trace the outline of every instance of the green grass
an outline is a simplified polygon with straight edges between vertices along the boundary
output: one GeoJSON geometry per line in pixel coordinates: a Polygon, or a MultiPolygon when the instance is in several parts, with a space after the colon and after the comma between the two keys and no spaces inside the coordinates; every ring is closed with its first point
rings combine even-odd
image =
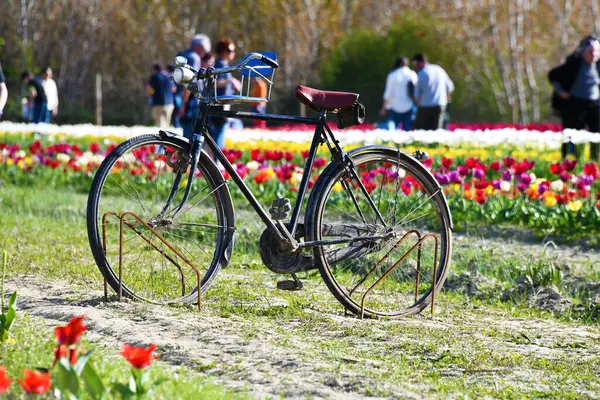
{"type": "MultiPolygon", "coordinates": [[[[305,290],[298,292],[285,292],[275,289],[275,282],[282,278],[262,267],[255,243],[262,229],[258,219],[245,210],[238,211],[238,232],[232,265],[221,273],[203,300],[202,316],[233,326],[226,334],[239,336],[247,343],[258,340],[313,365],[313,371],[325,380],[338,379],[341,388],[334,382],[330,386],[341,394],[346,391],[375,396],[421,395],[426,397],[571,398],[590,397],[600,389],[597,366],[600,361],[597,350],[597,321],[578,314],[557,316],[521,301],[502,301],[502,291],[518,286],[517,281],[529,274],[535,285],[552,285],[575,302],[585,303],[585,294],[571,293],[573,281],[599,282],[598,263],[573,256],[568,270],[549,253],[533,253],[525,248],[487,248],[468,241],[455,246],[452,274],[478,274],[491,281],[487,296],[471,296],[462,287],[445,291],[438,297],[435,316],[425,310],[421,316],[394,321],[364,321],[345,316],[341,307],[324,286],[317,270],[302,274],[305,290]],[[570,329],[588,329],[592,336],[569,335],[570,329]]],[[[85,195],[55,190],[35,193],[24,187],[4,187],[0,193],[0,249],[10,253],[8,278],[32,274],[41,280],[59,280],[80,288],[101,290],[101,278],[90,253],[85,226],[85,195]]],[[[7,364],[10,376],[19,376],[21,369],[50,365],[54,340],[52,330],[34,316],[26,317],[21,311],[14,332],[15,344],[0,346],[0,364],[7,364]]],[[[173,366],[164,360],[152,367],[154,377],[167,377],[168,381],[161,386],[160,393],[169,398],[174,392],[182,398],[229,398],[235,394],[210,381],[216,364],[211,362],[173,366]]],[[[106,380],[126,379],[128,369],[115,347],[86,342],[86,346],[96,352],[93,360],[106,380]]],[[[235,360],[220,369],[220,378],[238,380],[261,366],[235,360]]],[[[164,313],[177,313],[180,319],[198,319],[198,311],[190,307],[163,307],[164,313]]],[[[290,366],[289,379],[294,380],[294,368],[290,366]]],[[[131,313],[123,312],[124,319],[134,317],[131,313]]]]}

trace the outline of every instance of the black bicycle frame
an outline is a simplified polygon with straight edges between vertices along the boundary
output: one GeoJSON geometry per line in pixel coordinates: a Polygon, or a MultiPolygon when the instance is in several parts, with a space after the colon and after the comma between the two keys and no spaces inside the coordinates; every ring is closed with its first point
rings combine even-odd
{"type": "MultiPolygon", "coordinates": [[[[320,144],[327,143],[333,158],[348,164],[352,176],[358,181],[358,185],[381,222],[387,226],[357,174],[352,161],[341,147],[326,123],[327,114],[326,110],[321,111],[318,117],[306,117],[224,110],[222,106],[210,104],[213,99],[208,94],[212,92],[216,83],[215,76],[205,79],[202,100],[199,105],[193,132],[190,139],[191,143],[192,171],[195,170],[201,147],[205,143],[216,158],[223,166],[267,227],[273,231],[279,239],[289,244],[294,244],[300,214],[306,194],[316,153],[320,144]],[[298,123],[316,125],[315,130],[305,165],[297,196],[292,212],[289,229],[280,221],[273,221],[267,213],[208,132],[207,118],[211,116],[225,118],[238,118],[289,123],[298,123]]],[[[190,190],[193,177],[190,175],[184,198],[177,211],[181,210],[187,199],[190,190]]],[[[172,191],[178,189],[174,187],[172,191]]]]}
{"type": "Polygon", "coordinates": [[[301,209],[304,202],[313,165],[317,150],[320,144],[325,142],[324,131],[326,121],[327,111],[322,111],[319,116],[314,118],[308,117],[289,116],[276,114],[262,114],[250,112],[234,111],[227,111],[215,106],[205,106],[199,112],[204,112],[206,117],[213,116],[227,118],[239,118],[271,121],[317,125],[306,161],[304,171],[290,221],[290,228],[280,225],[281,229],[286,229],[288,234],[279,230],[276,224],[267,213],[216,143],[208,133],[207,124],[201,124],[202,135],[206,144],[220,162],[268,228],[272,229],[278,236],[280,240],[288,241],[288,236],[293,238],[297,229],[301,209]]]}

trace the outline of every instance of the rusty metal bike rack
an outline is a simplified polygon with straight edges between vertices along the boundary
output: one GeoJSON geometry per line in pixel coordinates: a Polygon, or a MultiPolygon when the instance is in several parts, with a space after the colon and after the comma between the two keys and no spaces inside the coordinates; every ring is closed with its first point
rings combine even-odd
{"type": "MultiPolygon", "coordinates": [[[[189,260],[178,250],[173,246],[158,232],[140,217],[136,214],[131,212],[125,212],[120,215],[114,212],[107,212],[102,217],[102,243],[105,256],[107,251],[106,242],[106,223],[107,217],[112,216],[119,220],[119,281],[118,300],[121,301],[122,297],[122,283],[123,261],[123,245],[124,227],[127,227],[136,233],[177,268],[180,274],[182,289],[182,297],[185,293],[185,276],[181,267],[174,258],[168,255],[153,242],[151,238],[146,237],[137,227],[126,221],[126,217],[131,217],[139,222],[182,260],[194,271],[197,283],[197,302],[199,310],[201,306],[201,282],[200,273],[193,263],[189,260]]],[[[104,278],[104,292],[105,302],[108,298],[107,278],[104,278]]]]}
{"type": "Polygon", "coordinates": [[[390,275],[393,270],[397,268],[399,264],[403,262],[416,248],[417,250],[417,270],[415,290],[415,302],[417,301],[419,293],[420,276],[421,268],[421,248],[424,241],[429,238],[433,238],[435,242],[435,247],[433,271],[433,281],[431,305],[431,312],[434,313],[434,305],[437,280],[437,272],[438,252],[439,240],[436,234],[429,233],[421,237],[420,232],[416,230],[411,230],[404,234],[400,239],[384,256],[361,280],[349,293],[349,297],[380,267],[382,263],[386,261],[391,253],[410,236],[414,234],[417,238],[417,242],[391,267],[371,286],[366,290],[361,299],[361,319],[364,319],[364,312],[366,297],[370,292],[386,278],[390,275]]]}

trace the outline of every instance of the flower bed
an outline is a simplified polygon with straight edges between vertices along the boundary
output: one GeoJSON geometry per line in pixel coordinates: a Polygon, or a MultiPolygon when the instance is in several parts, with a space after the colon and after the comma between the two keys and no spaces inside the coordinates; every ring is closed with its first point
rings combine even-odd
{"type": "MultiPolygon", "coordinates": [[[[442,186],[448,198],[456,227],[462,229],[470,223],[496,224],[501,222],[531,227],[543,234],[548,233],[571,234],[577,229],[600,233],[600,190],[598,165],[593,163],[583,164],[573,160],[559,162],[559,151],[503,145],[478,148],[450,148],[443,146],[428,148],[430,158],[424,162],[442,186]]],[[[69,143],[41,142],[30,136],[10,136],[0,137],[0,178],[15,184],[68,186],[83,193],[88,192],[92,174],[106,155],[117,144],[105,139],[101,142],[84,139],[74,140],[69,143]]],[[[301,179],[308,145],[287,142],[275,143],[262,141],[255,143],[238,143],[235,149],[227,149],[224,153],[240,174],[265,204],[282,195],[293,198],[301,179]]],[[[326,150],[316,159],[309,185],[311,187],[328,161],[326,150]]],[[[154,173],[152,169],[137,166],[129,171],[131,175],[143,177],[154,173]]],[[[240,193],[233,189],[234,199],[241,199],[240,193]]],[[[415,148],[409,146],[402,149],[410,154],[415,148]]]]}
{"type": "MultiPolygon", "coordinates": [[[[372,124],[363,124],[356,128],[339,131],[338,138],[343,145],[385,142],[407,145],[415,142],[428,144],[435,143],[455,146],[461,143],[469,143],[475,145],[485,145],[510,144],[516,145],[533,144],[539,146],[557,148],[563,142],[570,140],[575,143],[600,142],[600,135],[587,132],[567,129],[563,131],[558,124],[509,125],[505,124],[451,124],[448,130],[426,131],[393,131],[375,128],[372,124]]],[[[142,134],[156,133],[159,128],[146,126],[95,126],[90,124],[74,125],[29,124],[2,122],[0,126],[0,132],[15,134],[28,134],[33,131],[50,137],[63,138],[107,138],[111,140],[120,140],[142,134]]],[[[229,130],[227,137],[231,143],[262,141],[269,141],[299,143],[310,143],[314,130],[314,126],[297,124],[259,129],[229,130]]],[[[180,129],[170,128],[173,132],[181,133],[180,129]]],[[[332,124],[333,131],[338,131],[332,124]]]]}

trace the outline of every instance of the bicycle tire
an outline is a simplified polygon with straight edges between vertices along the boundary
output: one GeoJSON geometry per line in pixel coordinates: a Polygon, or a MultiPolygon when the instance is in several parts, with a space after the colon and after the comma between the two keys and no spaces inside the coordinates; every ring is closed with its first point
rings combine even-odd
{"type": "MultiPolygon", "coordinates": [[[[449,269],[452,250],[452,222],[447,202],[439,184],[425,167],[415,159],[393,148],[382,146],[367,146],[348,153],[356,167],[371,162],[376,163],[396,163],[398,172],[401,168],[406,174],[403,180],[410,176],[421,186],[433,205],[427,206],[434,210],[439,226],[440,257],[436,267],[436,294],[444,284],[449,269]]],[[[316,246],[313,250],[314,261],[326,285],[338,301],[348,310],[355,314],[367,317],[394,317],[417,314],[432,302],[432,289],[425,290],[408,306],[397,310],[383,311],[361,306],[362,298],[353,297],[354,293],[342,283],[340,278],[336,278],[336,265],[341,261],[331,256],[335,252],[326,246],[316,246]]],[[[325,240],[323,232],[328,232],[335,223],[324,222],[324,216],[333,187],[344,179],[348,181],[348,168],[340,162],[334,162],[327,166],[315,184],[308,201],[306,219],[307,223],[306,232],[308,241],[325,240]]],[[[370,249],[365,244],[361,251],[354,251],[356,260],[377,251],[376,245],[370,249]]],[[[326,218],[343,220],[342,210],[335,210],[335,202],[326,218]]],[[[396,182],[396,200],[388,203],[401,204],[398,198],[398,182],[396,182]]],[[[340,253],[352,254],[349,243],[340,253]]],[[[343,262],[352,261],[352,256],[346,256],[343,262]]],[[[366,231],[356,233],[359,236],[369,235],[366,231]]],[[[378,188],[381,196],[385,182],[378,188]]],[[[352,205],[349,201],[350,206],[342,207],[344,211],[352,205]]],[[[430,275],[433,277],[433,267],[430,275]]],[[[389,278],[383,278],[384,283],[389,278]]],[[[417,279],[416,286],[420,285],[417,279]]],[[[378,230],[374,228],[371,233],[378,230]]],[[[390,215],[389,209],[386,215],[390,215]]],[[[400,181],[399,177],[395,180],[400,181]]]]}
{"type": "MultiPolygon", "coordinates": [[[[105,185],[109,176],[123,156],[146,146],[163,146],[166,150],[171,148],[184,154],[189,154],[190,144],[185,138],[161,132],[161,135],[140,135],[123,142],[107,155],[94,176],[87,203],[87,228],[90,247],[96,263],[101,273],[113,290],[118,292],[119,288],[118,268],[109,261],[103,248],[101,236],[101,217],[99,213],[99,205],[105,185]]],[[[201,279],[201,293],[206,292],[214,280],[221,268],[227,266],[233,248],[235,219],[231,198],[227,184],[217,167],[210,157],[203,151],[198,162],[198,169],[216,205],[215,216],[219,227],[214,235],[216,244],[212,259],[201,279]]],[[[192,290],[179,297],[157,300],[139,294],[125,282],[125,277],[121,290],[125,297],[161,304],[180,303],[192,303],[197,301],[197,280],[193,281],[195,285],[192,290]]],[[[156,193],[158,198],[158,174],[157,172],[156,193]]],[[[181,184],[178,193],[185,187],[181,184]]],[[[187,258],[191,257],[185,253],[187,258]]],[[[182,252],[182,248],[177,248],[182,252]]]]}

